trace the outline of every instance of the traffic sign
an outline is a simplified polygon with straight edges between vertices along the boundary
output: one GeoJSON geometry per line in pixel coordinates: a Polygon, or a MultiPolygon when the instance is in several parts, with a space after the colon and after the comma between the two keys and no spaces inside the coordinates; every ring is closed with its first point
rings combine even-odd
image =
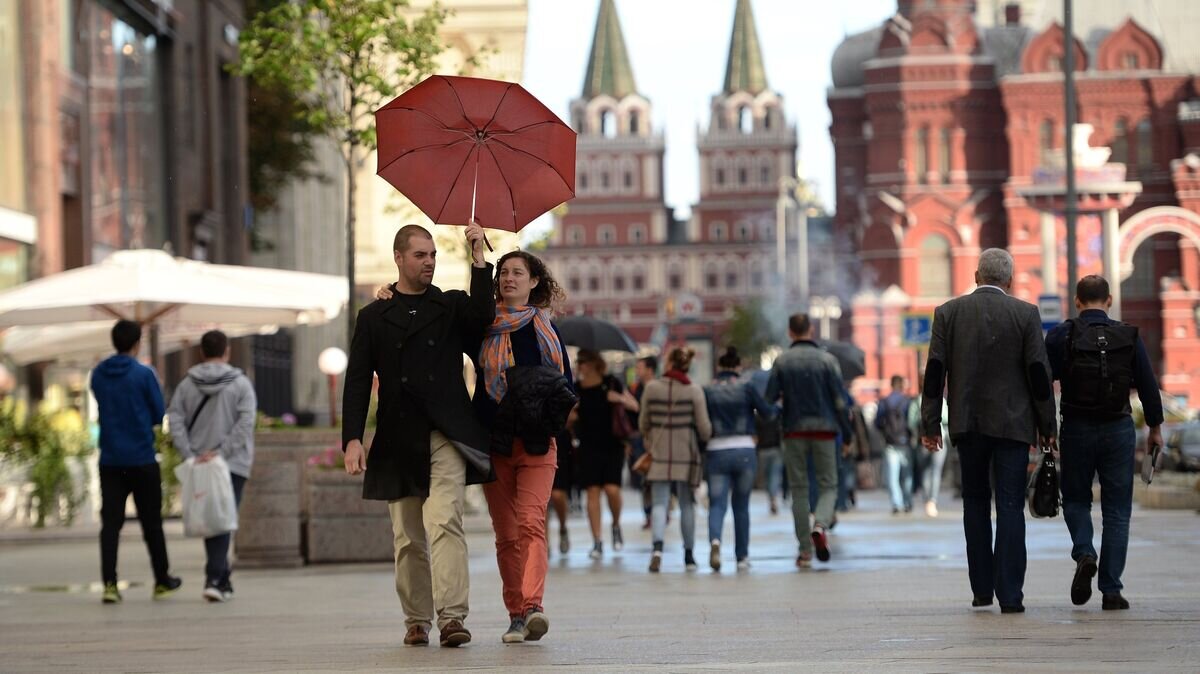
{"type": "Polygon", "coordinates": [[[1039,296],[1038,301],[1038,307],[1041,318],[1042,328],[1045,331],[1051,330],[1064,320],[1063,309],[1063,300],[1060,296],[1053,294],[1044,294],[1039,296]]]}
{"type": "Polygon", "coordinates": [[[929,314],[906,313],[902,315],[902,326],[901,341],[903,346],[916,347],[927,346],[931,340],[932,324],[933,317],[929,314]]]}

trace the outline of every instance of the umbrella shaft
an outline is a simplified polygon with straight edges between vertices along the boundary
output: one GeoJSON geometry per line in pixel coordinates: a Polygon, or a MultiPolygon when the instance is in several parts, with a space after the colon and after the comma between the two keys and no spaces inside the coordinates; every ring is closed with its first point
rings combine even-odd
{"type": "MultiPolygon", "coordinates": [[[[471,216],[468,224],[474,224],[475,220],[476,202],[479,165],[479,153],[478,148],[481,147],[477,145],[476,158],[472,191],[471,210],[471,216]]],[[[484,242],[490,252],[494,252],[494,248],[484,234],[484,242]]]]}

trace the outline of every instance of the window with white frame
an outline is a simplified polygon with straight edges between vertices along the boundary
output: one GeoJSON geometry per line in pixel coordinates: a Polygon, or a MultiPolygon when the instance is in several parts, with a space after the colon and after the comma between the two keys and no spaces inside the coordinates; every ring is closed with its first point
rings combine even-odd
{"type": "Polygon", "coordinates": [[[636,224],[629,226],[628,233],[628,237],[630,245],[640,245],[646,242],[646,233],[644,225],[636,224]]]}
{"type": "Polygon", "coordinates": [[[582,246],[585,242],[585,230],[583,226],[579,225],[574,225],[569,228],[567,233],[568,243],[573,246],[582,246]]]}
{"type": "Polygon", "coordinates": [[[616,228],[612,225],[607,224],[601,225],[597,228],[597,238],[599,245],[606,246],[614,245],[616,241],[616,228]]]}

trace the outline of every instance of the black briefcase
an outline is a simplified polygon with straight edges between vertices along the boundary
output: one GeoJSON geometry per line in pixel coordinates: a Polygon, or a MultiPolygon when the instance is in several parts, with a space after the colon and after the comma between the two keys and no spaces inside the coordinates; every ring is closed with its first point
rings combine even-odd
{"type": "Polygon", "coordinates": [[[1049,518],[1058,516],[1060,504],[1060,492],[1059,475],[1054,455],[1048,445],[1042,443],[1036,465],[1031,475],[1027,490],[1027,499],[1029,511],[1033,518],[1049,518]]]}

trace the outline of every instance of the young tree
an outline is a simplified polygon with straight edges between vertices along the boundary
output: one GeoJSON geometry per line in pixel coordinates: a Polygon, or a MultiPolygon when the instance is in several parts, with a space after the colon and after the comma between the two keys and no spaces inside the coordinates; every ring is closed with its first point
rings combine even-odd
{"type": "Polygon", "coordinates": [[[409,0],[296,0],[276,5],[256,15],[240,36],[240,59],[231,69],[237,74],[289,91],[306,104],[295,109],[308,129],[331,138],[340,146],[346,171],[347,195],[348,343],[352,336],[355,317],[355,223],[356,173],[371,151],[376,150],[375,109],[435,71],[435,58],[445,49],[437,33],[448,13],[436,4],[409,20],[409,0]]]}

